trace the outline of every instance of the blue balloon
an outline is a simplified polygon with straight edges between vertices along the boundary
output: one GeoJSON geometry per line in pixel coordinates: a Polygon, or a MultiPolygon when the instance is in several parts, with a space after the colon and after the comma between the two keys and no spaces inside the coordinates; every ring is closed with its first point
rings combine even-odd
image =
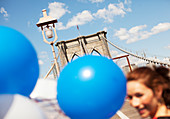
{"type": "Polygon", "coordinates": [[[0,26],[0,94],[20,94],[25,96],[29,96],[33,89],[37,81],[39,74],[39,68],[37,55],[35,50],[32,45],[26,37],[19,32],[11,28],[3,26],[0,26]]]}
{"type": "Polygon", "coordinates": [[[122,71],[121,70],[112,60],[102,56],[97,56],[87,55],[77,59],[65,66],[65,67],[60,74],[60,76],[57,83],[57,99],[60,107],[64,112],[64,113],[72,119],[107,119],[113,116],[122,106],[123,105],[126,94],[126,79],[122,71]]]}

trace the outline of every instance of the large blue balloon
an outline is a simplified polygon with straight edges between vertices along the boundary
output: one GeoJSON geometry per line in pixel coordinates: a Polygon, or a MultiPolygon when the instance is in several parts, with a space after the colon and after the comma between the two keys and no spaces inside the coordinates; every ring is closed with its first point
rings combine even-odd
{"type": "Polygon", "coordinates": [[[120,68],[111,60],[105,57],[100,56],[96,56],[88,55],[79,58],[68,64],[62,71],[58,80],[57,91],[57,97],[59,105],[66,115],[73,119],[105,119],[109,118],[115,114],[121,107],[123,105],[126,94],[126,80],[124,75],[120,68]]]}
{"type": "Polygon", "coordinates": [[[26,37],[19,32],[11,28],[3,26],[0,26],[0,94],[17,94],[17,93],[25,96],[29,96],[33,89],[37,81],[39,74],[39,68],[37,56],[36,52],[31,44],[26,37]]]}

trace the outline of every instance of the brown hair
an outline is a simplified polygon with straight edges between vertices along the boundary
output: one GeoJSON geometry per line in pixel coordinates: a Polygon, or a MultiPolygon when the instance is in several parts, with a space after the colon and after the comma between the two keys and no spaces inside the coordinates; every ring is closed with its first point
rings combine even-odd
{"type": "Polygon", "coordinates": [[[140,67],[133,70],[132,72],[128,73],[126,77],[127,77],[127,81],[131,81],[135,80],[140,82],[147,86],[148,88],[152,89],[153,92],[156,93],[156,91],[158,88],[158,86],[161,86],[163,90],[162,97],[163,98],[165,103],[168,108],[170,107],[170,77],[168,76],[169,74],[169,69],[161,66],[162,67],[155,67],[152,69],[148,67],[140,67]]]}

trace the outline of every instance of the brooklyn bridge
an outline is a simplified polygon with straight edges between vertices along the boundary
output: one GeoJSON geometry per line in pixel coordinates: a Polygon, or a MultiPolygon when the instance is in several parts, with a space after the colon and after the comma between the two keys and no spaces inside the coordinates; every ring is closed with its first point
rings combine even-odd
{"type": "MultiPolygon", "coordinates": [[[[44,78],[45,79],[50,75],[48,74],[53,73],[54,79],[58,80],[57,79],[60,74],[60,71],[70,62],[78,58],[79,57],[90,54],[93,55],[99,55],[107,57],[113,60],[114,61],[118,59],[124,58],[126,60],[127,64],[126,66],[122,67],[121,66],[122,70],[126,75],[126,73],[131,71],[138,66],[133,64],[135,63],[129,61],[129,56],[135,57],[141,60],[145,61],[147,66],[160,65],[167,67],[170,67],[169,63],[162,62],[150,59],[145,56],[140,56],[136,54],[132,53],[121,48],[108,40],[106,36],[107,32],[103,31],[101,31],[94,34],[89,35],[85,36],[80,36],[74,39],[72,39],[64,41],[59,41],[54,45],[58,48],[58,53],[56,57],[56,63],[54,60],[54,62],[44,78]],[[112,57],[109,48],[109,44],[122,52],[126,53],[126,55],[124,55],[117,57],[112,57]]],[[[42,107],[44,111],[47,115],[49,119],[68,119],[70,118],[63,114],[58,104],[56,99],[32,99],[36,102],[42,107]]],[[[111,119],[140,119],[140,117],[136,110],[128,104],[128,99],[126,99],[123,106],[111,119]]],[[[53,48],[53,53],[55,53],[53,48]]]]}

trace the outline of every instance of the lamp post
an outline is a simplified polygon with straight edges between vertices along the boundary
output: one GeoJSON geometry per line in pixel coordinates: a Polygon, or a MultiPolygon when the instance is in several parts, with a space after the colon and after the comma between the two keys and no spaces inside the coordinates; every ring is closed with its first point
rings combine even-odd
{"type": "Polygon", "coordinates": [[[59,67],[56,56],[53,44],[57,41],[58,37],[56,31],[54,22],[55,23],[57,23],[57,19],[52,18],[51,16],[47,16],[46,10],[44,9],[42,10],[43,14],[43,17],[39,19],[38,23],[37,24],[36,23],[37,27],[41,27],[43,37],[43,41],[48,44],[51,45],[52,49],[52,51],[54,59],[54,63],[56,67],[57,78],[59,75],[59,71],[60,73],[59,67]],[[46,40],[46,38],[47,36],[48,39],[53,38],[53,32],[54,30],[54,34],[55,36],[53,41],[50,41],[46,40]],[[46,36],[45,38],[45,34],[47,35],[46,36]],[[44,35],[44,31],[45,33],[44,35]]]}

